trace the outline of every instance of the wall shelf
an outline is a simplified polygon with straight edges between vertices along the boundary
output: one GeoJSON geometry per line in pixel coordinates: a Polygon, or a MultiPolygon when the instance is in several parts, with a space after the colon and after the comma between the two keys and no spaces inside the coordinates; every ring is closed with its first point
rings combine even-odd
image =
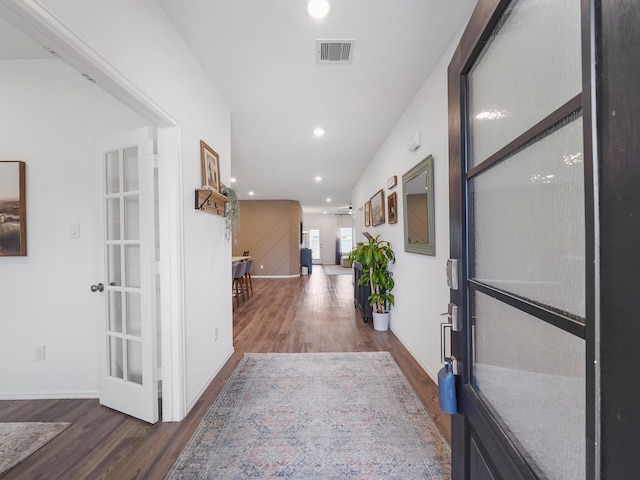
{"type": "Polygon", "coordinates": [[[195,189],[195,207],[197,210],[201,210],[211,214],[225,216],[225,205],[229,198],[214,190],[208,189],[195,189]]]}

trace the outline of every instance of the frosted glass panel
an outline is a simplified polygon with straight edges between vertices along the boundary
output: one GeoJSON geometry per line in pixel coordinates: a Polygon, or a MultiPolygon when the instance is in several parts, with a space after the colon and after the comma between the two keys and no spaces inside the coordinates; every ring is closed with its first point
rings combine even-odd
{"type": "Polygon", "coordinates": [[[469,86],[471,141],[471,165],[477,165],[565,103],[581,92],[580,0],[516,0],[507,9],[489,42],[468,76],[469,86]]]}
{"type": "Polygon", "coordinates": [[[117,198],[113,199],[106,199],[107,215],[107,240],[120,240],[120,200],[117,198]]]}
{"type": "Polygon", "coordinates": [[[141,385],[143,380],[142,369],[142,347],[140,342],[129,340],[127,342],[127,377],[128,381],[139,384],[141,385]]]}
{"type": "Polygon", "coordinates": [[[120,189],[119,183],[120,175],[119,171],[120,167],[119,162],[119,151],[110,152],[105,154],[106,167],[106,193],[109,194],[114,193],[118,193],[120,189]]]}
{"type": "Polygon", "coordinates": [[[123,379],[123,350],[122,339],[113,337],[108,337],[109,341],[109,372],[110,376],[118,378],[123,379]]]}
{"type": "Polygon", "coordinates": [[[108,279],[109,285],[114,286],[122,286],[121,258],[121,247],[117,245],[108,245],[108,263],[109,261],[108,270],[108,279]]]}
{"type": "Polygon", "coordinates": [[[140,247],[137,245],[129,245],[125,247],[126,249],[126,262],[125,266],[126,272],[126,287],[140,287],[140,247]]]}
{"type": "Polygon", "coordinates": [[[483,294],[475,292],[475,360],[473,385],[508,435],[541,478],[572,480],[585,480],[585,341],[579,338],[483,294]]]}
{"type": "Polygon", "coordinates": [[[128,240],[136,240],[140,238],[139,229],[139,200],[137,196],[128,196],[124,197],[125,211],[125,220],[124,225],[125,233],[124,237],[128,240]]]}
{"type": "Polygon", "coordinates": [[[127,326],[126,330],[128,335],[141,336],[141,294],[136,292],[137,293],[126,293],[127,307],[127,326]]]}
{"type": "Polygon", "coordinates": [[[121,292],[115,291],[108,291],[109,305],[109,331],[121,333],[122,331],[122,296],[121,292]]]}
{"type": "Polygon", "coordinates": [[[124,186],[124,192],[130,192],[139,190],[138,181],[138,147],[131,147],[123,150],[124,170],[124,176],[123,180],[124,186]]]}
{"type": "Polygon", "coordinates": [[[475,271],[471,275],[477,280],[580,318],[585,317],[585,239],[584,184],[582,154],[582,118],[578,117],[509,158],[472,178],[474,216],[475,271]]]}

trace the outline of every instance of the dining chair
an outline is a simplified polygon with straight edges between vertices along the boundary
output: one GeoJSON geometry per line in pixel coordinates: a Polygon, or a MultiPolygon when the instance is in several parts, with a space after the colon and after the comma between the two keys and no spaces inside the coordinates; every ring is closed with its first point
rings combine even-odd
{"type": "Polygon", "coordinates": [[[245,262],[246,264],[244,277],[245,283],[245,289],[250,297],[253,295],[253,289],[251,276],[254,265],[254,259],[252,258],[245,262]]]}
{"type": "Polygon", "coordinates": [[[240,295],[245,301],[243,293],[244,288],[244,284],[243,280],[245,272],[246,266],[246,262],[241,262],[236,265],[236,270],[234,276],[234,281],[235,295],[237,306],[239,306],[240,295]]]}
{"type": "Polygon", "coordinates": [[[245,256],[245,257],[250,255],[249,251],[248,250],[243,252],[243,256],[245,256]]]}
{"type": "MultiPolygon", "coordinates": [[[[231,267],[232,275],[232,297],[236,296],[233,294],[235,280],[235,275],[237,268],[237,264],[232,264],[232,269],[231,267]]],[[[233,312],[235,308],[232,300],[232,310],[233,312]]]]}

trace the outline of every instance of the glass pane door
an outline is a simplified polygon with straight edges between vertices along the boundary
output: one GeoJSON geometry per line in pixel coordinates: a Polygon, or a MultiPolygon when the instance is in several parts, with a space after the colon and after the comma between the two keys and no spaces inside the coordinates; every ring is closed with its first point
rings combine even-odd
{"type": "Polygon", "coordinates": [[[104,230],[100,247],[104,253],[105,299],[105,322],[101,333],[104,343],[102,359],[103,368],[100,386],[100,403],[109,407],[152,423],[158,421],[158,383],[156,378],[157,360],[155,312],[156,278],[152,271],[156,243],[154,217],[153,165],[149,158],[153,148],[147,129],[141,129],[99,141],[100,165],[103,175],[101,202],[104,230]]]}
{"type": "MultiPolygon", "coordinates": [[[[460,423],[454,418],[453,445],[461,445],[460,478],[539,478],[581,480],[587,476],[586,335],[589,306],[587,296],[587,254],[588,234],[586,216],[589,186],[585,183],[581,51],[581,0],[513,0],[475,11],[478,30],[492,24],[492,30],[476,36],[473,42],[460,42],[464,51],[452,61],[462,89],[450,84],[450,92],[465,92],[454,99],[462,113],[459,129],[451,128],[452,163],[460,172],[460,204],[452,203],[452,255],[462,259],[463,280],[459,291],[450,296],[466,312],[461,333],[455,335],[451,348],[462,362],[462,386],[457,405],[466,419],[460,423]],[[496,9],[497,22],[486,22],[491,9],[496,9]],[[469,465],[484,466],[475,472],[469,465]]],[[[456,178],[450,183],[455,192],[456,178]]]]}
{"type": "Polygon", "coordinates": [[[309,239],[309,247],[312,252],[312,264],[322,264],[322,253],[321,234],[321,230],[316,227],[311,227],[308,229],[309,239]]]}
{"type": "Polygon", "coordinates": [[[107,171],[104,201],[107,214],[107,237],[104,242],[107,259],[107,276],[109,283],[106,288],[108,297],[107,309],[108,321],[107,337],[109,373],[112,377],[141,385],[143,380],[142,369],[140,287],[140,226],[138,170],[138,146],[134,146],[105,153],[107,171]]]}

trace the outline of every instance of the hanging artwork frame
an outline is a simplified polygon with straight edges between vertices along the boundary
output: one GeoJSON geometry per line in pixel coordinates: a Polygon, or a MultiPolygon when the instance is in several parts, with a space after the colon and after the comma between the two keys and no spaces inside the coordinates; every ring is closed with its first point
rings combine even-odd
{"type": "Polygon", "coordinates": [[[26,181],[25,177],[26,165],[24,161],[0,161],[0,256],[27,256],[26,241],[26,181]]]}

